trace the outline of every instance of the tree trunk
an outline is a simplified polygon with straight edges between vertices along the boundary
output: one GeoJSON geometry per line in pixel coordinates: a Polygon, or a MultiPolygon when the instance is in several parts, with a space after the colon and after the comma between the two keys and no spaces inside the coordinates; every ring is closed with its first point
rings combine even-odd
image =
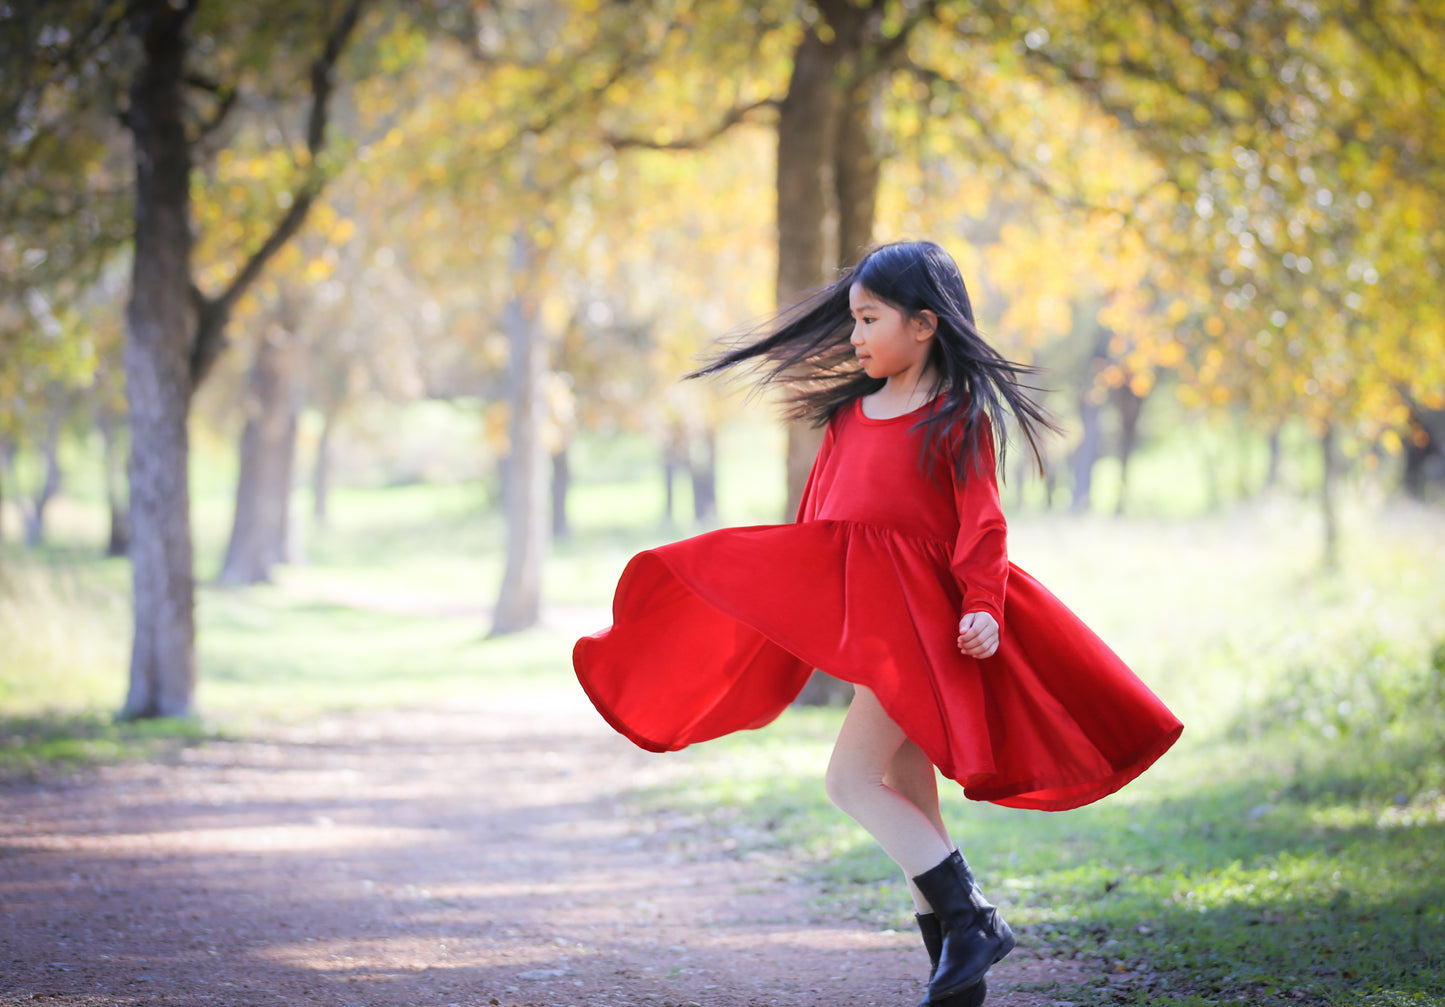
{"type": "Polygon", "coordinates": [[[225,586],[250,585],[270,581],[272,567],[287,560],[290,529],[290,504],[299,412],[295,368],[296,357],[289,317],[281,324],[268,326],[258,345],[250,377],[244,409],[246,419],[239,448],[239,469],[232,531],[218,583],[225,586]]]}
{"type": "MultiPolygon", "coordinates": [[[[855,52],[853,61],[855,78],[846,90],[838,111],[833,163],[836,185],[837,231],[837,257],[839,266],[853,266],[873,245],[878,192],[881,176],[880,140],[882,111],[876,77],[856,76],[862,72],[856,65],[859,55],[855,52]]],[[[855,38],[855,46],[861,47],[864,40],[855,38]]]]}
{"type": "Polygon", "coordinates": [[[1268,439],[1268,459],[1264,485],[1264,490],[1274,490],[1278,485],[1281,466],[1282,452],[1282,424],[1276,424],[1270,431],[1268,439]]]}
{"type": "MultiPolygon", "coordinates": [[[[797,47],[788,93],[780,108],[776,172],[778,253],[776,299],[781,309],[829,280],[837,261],[836,190],[833,151],[838,122],[837,47],[825,43],[811,28],[797,47]]],[[[822,432],[804,423],[792,422],[787,429],[787,496],[783,518],[790,521],[796,512],[808,474],[821,441],[822,432]]]]}
{"type": "Polygon", "coordinates": [[[149,2],[133,16],[142,37],[143,57],[130,90],[129,124],[133,134],[136,167],[134,255],[124,354],[132,440],[129,464],[132,522],[132,569],[135,633],[132,647],[129,688],[121,717],[185,716],[191,713],[195,680],[193,563],[189,503],[187,418],[192,394],[191,353],[197,318],[191,292],[190,150],[184,121],[183,78],[187,44],[184,34],[191,8],[178,9],[166,2],[149,2]]]}
{"type": "Polygon", "coordinates": [[[694,518],[699,525],[707,525],[716,523],[718,516],[716,493],[717,471],[716,461],[717,447],[717,433],[715,428],[708,428],[694,444],[689,461],[693,494],[694,518]]]}
{"type": "Polygon", "coordinates": [[[1430,410],[1412,403],[1410,407],[1410,420],[1405,439],[1403,469],[1403,485],[1408,495],[1417,500],[1427,500],[1445,484],[1445,410],[1430,410]]]}
{"type": "Polygon", "coordinates": [[[105,553],[107,557],[120,557],[128,554],[130,541],[130,516],[121,461],[123,455],[121,443],[123,430],[121,418],[108,408],[102,407],[97,418],[97,424],[103,444],[103,473],[110,519],[108,540],[105,553]]]}
{"type": "Polygon", "coordinates": [[[329,509],[330,457],[332,439],[338,411],[334,409],[329,409],[324,412],[313,465],[311,482],[312,494],[312,513],[318,527],[325,527],[328,521],[329,509]]]}
{"type": "Polygon", "coordinates": [[[1089,512],[1092,502],[1092,473],[1102,449],[1102,427],[1101,406],[1106,394],[1097,386],[1098,374],[1107,363],[1110,332],[1100,327],[1096,333],[1096,341],[1081,382],[1078,401],[1082,430],[1081,440],[1070,459],[1072,482],[1071,514],[1079,515],[1089,512]]]}
{"type": "Polygon", "coordinates": [[[1252,476],[1252,465],[1253,431],[1238,414],[1232,414],[1229,426],[1231,453],[1234,471],[1234,491],[1235,499],[1242,502],[1252,499],[1255,494],[1252,476]]]}
{"type": "Polygon", "coordinates": [[[1120,423],[1120,436],[1118,450],[1120,469],[1119,495],[1116,507],[1116,517],[1125,515],[1128,483],[1129,464],[1134,450],[1137,445],[1139,424],[1145,398],[1137,395],[1125,384],[1115,391],[1113,399],[1120,423]]]}
{"type": "MultiPolygon", "coordinates": [[[[191,154],[184,89],[195,81],[186,71],[187,25],[200,0],[132,0],[124,9],[125,24],[141,38],[139,60],[130,89],[126,123],[132,134],[136,169],[132,279],[124,351],[131,434],[130,462],[134,633],[128,694],[120,716],[127,719],[190,714],[195,682],[194,574],[190,522],[187,419],[194,389],[224,349],[224,329],[235,303],[302,224],[324,185],[324,175],[312,176],[294,191],[274,230],[239,269],[222,295],[206,299],[192,281],[191,154]]],[[[322,53],[311,66],[312,99],[305,137],[313,165],[324,149],[334,67],[358,21],[363,0],[350,0],[328,33],[322,53]]]]}
{"type": "Polygon", "coordinates": [[[508,471],[504,486],[507,540],[505,569],[490,636],[498,636],[535,627],[540,617],[541,566],[546,546],[546,451],[543,441],[545,398],[542,387],[546,371],[546,344],[539,327],[537,300],[529,288],[536,274],[536,250],[525,233],[514,236],[512,274],[516,290],[502,315],[510,347],[508,394],[510,410],[508,471]]]}
{"type": "MultiPolygon", "coordinates": [[[[826,11],[835,41],[825,45],[811,29],[797,49],[788,94],[780,112],[777,161],[778,249],[777,303],[782,308],[807,291],[831,281],[838,266],[853,265],[872,244],[881,163],[878,151],[879,117],[876,76],[865,63],[873,57],[868,48],[882,8],[832,4],[826,11]]],[[[796,422],[789,424],[787,443],[787,497],[784,520],[793,520],[823,435],[820,429],[796,422]]],[[[852,694],[852,686],[816,670],[796,701],[803,705],[846,704],[852,694]]]]}
{"type": "Polygon", "coordinates": [[[44,464],[44,477],[28,507],[24,507],[24,536],[26,545],[33,549],[43,544],[45,517],[48,506],[61,486],[62,474],[59,458],[59,444],[64,415],[64,405],[57,401],[50,404],[50,412],[47,418],[45,436],[40,448],[44,464]]]}
{"type": "Polygon", "coordinates": [[[664,502],[664,524],[670,527],[676,524],[676,481],[678,472],[686,465],[686,439],[679,424],[672,424],[663,451],[664,502]]]}
{"type": "Polygon", "coordinates": [[[1100,454],[1102,437],[1101,405],[1095,400],[1092,387],[1081,396],[1079,408],[1082,425],[1082,437],[1071,458],[1073,490],[1070,511],[1077,515],[1089,513],[1092,502],[1092,472],[1100,454]]]}
{"type": "Polygon", "coordinates": [[[1222,470],[1224,466],[1223,451],[1212,445],[1210,440],[1207,436],[1201,443],[1201,451],[1204,470],[1206,493],[1206,510],[1211,513],[1219,511],[1223,505],[1224,498],[1222,470]]]}
{"type": "Polygon", "coordinates": [[[1323,522],[1323,566],[1328,572],[1339,569],[1339,537],[1337,503],[1338,458],[1336,448],[1336,434],[1334,424],[1326,424],[1320,440],[1322,459],[1322,478],[1320,494],[1323,522]]]}
{"type": "Polygon", "coordinates": [[[572,537],[567,507],[567,502],[571,480],[569,446],[564,443],[558,451],[552,454],[551,481],[551,496],[552,536],[555,541],[564,541],[572,537]]]}

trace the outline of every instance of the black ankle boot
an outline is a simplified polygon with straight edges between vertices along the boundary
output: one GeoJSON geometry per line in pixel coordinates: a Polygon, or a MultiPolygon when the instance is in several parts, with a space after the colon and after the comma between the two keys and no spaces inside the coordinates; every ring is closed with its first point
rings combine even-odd
{"type": "Polygon", "coordinates": [[[937,1004],[979,982],[991,966],[1009,953],[1016,943],[1011,930],[980,891],[961,853],[955,850],[942,863],[912,879],[934,910],[942,931],[939,962],[929,987],[930,1002],[937,1004]]]}
{"type": "MultiPolygon", "coordinates": [[[[930,960],[929,984],[932,983],[936,974],[943,945],[943,935],[942,926],[936,914],[915,914],[922,938],[930,960]]],[[[981,1007],[986,998],[987,992],[986,978],[981,978],[977,983],[961,990],[940,1002],[945,1007],[981,1007]]],[[[930,1007],[932,1001],[926,996],[917,1007],[930,1007]]]]}

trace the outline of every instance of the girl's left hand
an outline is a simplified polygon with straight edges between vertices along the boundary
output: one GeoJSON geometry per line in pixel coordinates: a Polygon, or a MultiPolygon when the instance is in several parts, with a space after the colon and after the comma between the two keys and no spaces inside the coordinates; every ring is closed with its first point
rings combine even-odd
{"type": "Polygon", "coordinates": [[[994,617],[987,612],[979,611],[965,614],[959,624],[959,634],[957,642],[960,651],[966,656],[978,659],[984,659],[992,656],[997,651],[999,640],[999,626],[994,617]]]}

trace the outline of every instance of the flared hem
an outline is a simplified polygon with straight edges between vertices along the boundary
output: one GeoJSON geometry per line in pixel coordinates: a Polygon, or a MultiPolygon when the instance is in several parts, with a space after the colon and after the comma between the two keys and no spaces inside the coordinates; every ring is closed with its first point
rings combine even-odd
{"type": "Polygon", "coordinates": [[[973,800],[1032,810],[1061,811],[1092,803],[1120,790],[1150,767],[1181,736],[1182,724],[1078,618],[1026,573],[1011,565],[1009,612],[998,654],[981,662],[962,656],[936,627],[956,621],[960,595],[955,582],[939,580],[933,545],[898,541],[865,526],[819,520],[799,525],[727,529],[637,555],[618,584],[613,626],[576,642],[572,657],[580,684],[607,723],[645,751],[665,752],[772,722],[795,700],[814,667],[876,693],[884,710],[940,771],[973,800]],[[789,551],[793,561],[781,569],[763,561],[789,551]],[[770,577],[750,579],[735,572],[769,568],[770,577]]]}

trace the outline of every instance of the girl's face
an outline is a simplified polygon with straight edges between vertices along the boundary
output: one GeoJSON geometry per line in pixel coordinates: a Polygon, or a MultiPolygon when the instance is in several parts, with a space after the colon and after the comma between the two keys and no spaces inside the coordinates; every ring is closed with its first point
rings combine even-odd
{"type": "Polygon", "coordinates": [[[855,322],[850,341],[863,368],[870,377],[888,379],[901,378],[910,385],[924,375],[928,368],[928,360],[937,323],[931,312],[924,311],[912,318],[855,282],[849,290],[850,312],[855,322]]]}

